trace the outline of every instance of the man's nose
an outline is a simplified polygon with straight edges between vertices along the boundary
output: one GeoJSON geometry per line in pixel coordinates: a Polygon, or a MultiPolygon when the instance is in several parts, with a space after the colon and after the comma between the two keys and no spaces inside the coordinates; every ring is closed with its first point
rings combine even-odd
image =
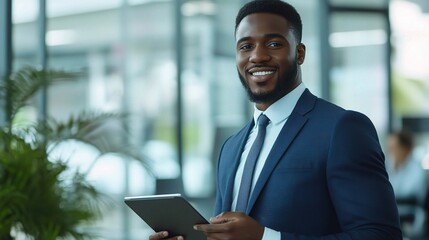
{"type": "Polygon", "coordinates": [[[255,63],[268,62],[271,58],[267,49],[262,46],[258,46],[254,48],[249,59],[249,61],[255,63]]]}

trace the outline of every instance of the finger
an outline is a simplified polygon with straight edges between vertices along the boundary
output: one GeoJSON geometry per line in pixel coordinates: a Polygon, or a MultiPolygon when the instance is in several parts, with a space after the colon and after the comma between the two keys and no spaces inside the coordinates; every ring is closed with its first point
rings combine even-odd
{"type": "Polygon", "coordinates": [[[226,224],[202,224],[194,225],[194,229],[198,231],[201,231],[207,233],[215,233],[228,231],[230,228],[229,223],[224,223],[226,224]]]}
{"type": "Polygon", "coordinates": [[[224,217],[221,217],[217,218],[211,218],[210,221],[212,224],[222,224],[227,223],[233,220],[233,219],[228,218],[224,217]]]}
{"type": "Polygon", "coordinates": [[[212,217],[210,218],[210,222],[214,224],[226,223],[232,221],[234,216],[231,212],[222,212],[222,213],[214,217],[212,217]]]}
{"type": "Polygon", "coordinates": [[[166,231],[160,231],[162,232],[157,232],[149,236],[149,240],[154,240],[163,239],[168,236],[168,232],[166,231]]]}
{"type": "Polygon", "coordinates": [[[222,214],[218,215],[215,217],[210,218],[210,222],[213,224],[222,224],[230,222],[237,221],[243,215],[242,213],[232,212],[223,212],[222,214]]]}
{"type": "Polygon", "coordinates": [[[215,221],[217,219],[222,217],[224,213],[223,211],[222,213],[221,213],[216,216],[210,218],[209,221],[213,223],[213,221],[215,221]]]}

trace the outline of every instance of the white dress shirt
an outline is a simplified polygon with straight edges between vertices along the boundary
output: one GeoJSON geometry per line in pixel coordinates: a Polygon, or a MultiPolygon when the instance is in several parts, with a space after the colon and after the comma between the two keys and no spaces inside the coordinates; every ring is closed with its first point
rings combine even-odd
{"type": "MultiPolygon", "coordinates": [[[[280,132],[302,94],[306,88],[303,82],[289,93],[274,103],[267,109],[263,112],[254,107],[254,116],[253,114],[254,122],[256,123],[259,116],[263,113],[270,119],[270,121],[266,129],[266,134],[264,142],[255,167],[252,183],[251,191],[251,195],[268,156],[280,132]]],[[[249,135],[245,147],[241,156],[240,163],[237,170],[234,183],[233,194],[232,210],[235,211],[240,184],[246,159],[252,145],[255,140],[258,130],[257,124],[255,124],[249,135]]],[[[281,233],[266,227],[262,240],[268,239],[270,240],[281,239],[281,233]]]]}

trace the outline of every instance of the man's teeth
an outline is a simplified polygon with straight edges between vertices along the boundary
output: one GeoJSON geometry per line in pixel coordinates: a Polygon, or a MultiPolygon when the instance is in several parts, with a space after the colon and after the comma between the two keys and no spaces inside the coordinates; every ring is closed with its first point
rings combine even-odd
{"type": "Polygon", "coordinates": [[[253,76],[261,76],[268,75],[274,73],[274,71],[260,71],[252,73],[253,76]]]}

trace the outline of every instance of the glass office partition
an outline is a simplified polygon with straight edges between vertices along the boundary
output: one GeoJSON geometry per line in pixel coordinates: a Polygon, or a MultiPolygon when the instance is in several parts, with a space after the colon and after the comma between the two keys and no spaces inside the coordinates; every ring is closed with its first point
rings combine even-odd
{"type": "Polygon", "coordinates": [[[101,221],[86,228],[95,229],[102,239],[136,239],[140,236],[146,236],[149,230],[143,221],[126,207],[123,201],[123,196],[152,194],[156,192],[157,179],[173,179],[179,177],[179,168],[177,160],[176,129],[176,74],[174,40],[174,3],[170,1],[84,1],[71,4],[61,1],[52,0],[47,2],[48,12],[48,22],[47,39],[49,68],[77,71],[81,73],[80,77],[74,81],[55,86],[48,91],[48,113],[60,119],[65,119],[82,110],[86,110],[127,113],[128,117],[124,122],[130,133],[129,137],[117,136],[117,141],[126,141],[139,147],[152,171],[135,162],[114,156],[104,156],[93,162],[94,150],[85,148],[80,145],[66,144],[62,150],[67,153],[71,152],[70,163],[76,167],[90,170],[88,179],[112,201],[113,206],[105,210],[101,221]]]}
{"type": "Polygon", "coordinates": [[[334,12],[331,16],[331,31],[329,39],[332,50],[331,87],[331,95],[334,102],[347,109],[357,110],[366,114],[374,123],[379,133],[383,133],[387,131],[388,113],[388,70],[386,49],[386,44],[388,44],[388,34],[384,15],[374,13],[346,12],[348,13],[334,12]]]}

